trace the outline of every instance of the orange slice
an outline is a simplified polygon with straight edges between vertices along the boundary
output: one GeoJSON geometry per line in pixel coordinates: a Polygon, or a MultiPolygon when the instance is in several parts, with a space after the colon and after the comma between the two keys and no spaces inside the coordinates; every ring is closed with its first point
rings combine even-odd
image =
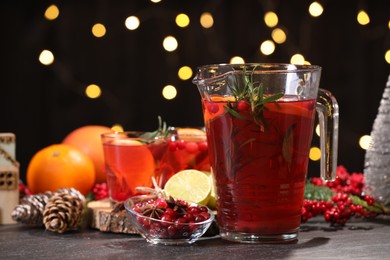
{"type": "Polygon", "coordinates": [[[206,141],[206,134],[203,130],[195,128],[178,128],[177,131],[179,139],[180,139],[186,142],[201,142],[206,141]]]}
{"type": "Polygon", "coordinates": [[[302,117],[312,118],[313,114],[314,115],[313,111],[312,111],[305,107],[296,103],[297,102],[271,102],[273,103],[268,103],[264,106],[269,110],[275,112],[286,114],[294,115],[302,117]]]}
{"type": "Polygon", "coordinates": [[[117,145],[124,145],[139,146],[144,145],[144,144],[136,140],[130,139],[116,139],[118,140],[114,140],[113,139],[112,144],[117,145]]]}

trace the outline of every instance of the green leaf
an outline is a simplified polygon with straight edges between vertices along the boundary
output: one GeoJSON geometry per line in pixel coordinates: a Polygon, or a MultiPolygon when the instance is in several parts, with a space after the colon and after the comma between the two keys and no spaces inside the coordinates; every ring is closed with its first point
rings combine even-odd
{"type": "Polygon", "coordinates": [[[385,212],[384,206],[381,204],[377,202],[372,205],[368,205],[366,201],[357,196],[353,195],[349,195],[349,198],[351,198],[353,204],[360,205],[367,209],[368,211],[380,214],[385,212]]]}
{"type": "Polygon", "coordinates": [[[262,103],[262,104],[266,104],[266,103],[275,101],[279,99],[285,95],[282,93],[277,93],[277,94],[263,98],[262,103]]]}
{"type": "Polygon", "coordinates": [[[304,198],[308,200],[328,201],[331,201],[332,196],[336,193],[331,190],[331,189],[325,186],[318,186],[311,183],[306,183],[305,188],[304,194],[304,198]]]}
{"type": "Polygon", "coordinates": [[[169,134],[169,126],[168,128],[166,122],[162,120],[161,116],[158,116],[158,120],[159,124],[158,129],[152,132],[146,132],[139,137],[143,138],[148,139],[150,140],[142,140],[141,142],[145,143],[149,143],[153,142],[155,138],[159,136],[163,137],[167,137],[169,134]]]}
{"type": "Polygon", "coordinates": [[[224,109],[228,112],[233,116],[242,120],[247,120],[249,119],[243,116],[233,109],[227,106],[224,106],[224,109]]]}
{"type": "Polygon", "coordinates": [[[264,89],[263,84],[259,84],[258,90],[257,91],[257,95],[258,101],[260,104],[264,104],[263,95],[264,97],[264,89]]]}

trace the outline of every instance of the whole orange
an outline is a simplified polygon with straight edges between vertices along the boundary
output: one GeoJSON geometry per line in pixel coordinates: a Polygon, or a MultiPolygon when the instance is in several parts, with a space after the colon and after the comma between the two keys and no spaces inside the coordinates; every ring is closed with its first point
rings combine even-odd
{"type": "Polygon", "coordinates": [[[95,167],[96,175],[96,183],[106,182],[104,159],[103,148],[101,140],[101,134],[113,131],[109,127],[97,125],[88,125],[76,129],[69,133],[64,139],[62,143],[74,146],[83,151],[86,155],[90,157],[95,167]]]}
{"type": "Polygon", "coordinates": [[[91,159],[81,151],[75,147],[64,144],[54,144],[39,150],[30,161],[27,169],[27,173],[26,177],[28,186],[33,194],[49,191],[55,191],[61,188],[74,188],[76,189],[85,195],[91,190],[95,182],[95,170],[91,159]]]}

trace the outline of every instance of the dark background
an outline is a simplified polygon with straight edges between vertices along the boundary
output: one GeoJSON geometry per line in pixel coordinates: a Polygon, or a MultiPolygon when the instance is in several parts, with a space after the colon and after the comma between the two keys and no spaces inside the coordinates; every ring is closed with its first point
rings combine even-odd
{"type": "MultiPolygon", "coordinates": [[[[330,90],[337,97],[340,107],[340,127],[339,162],[352,172],[362,172],[365,151],[358,146],[360,136],[370,133],[390,69],[384,58],[385,52],[390,49],[390,0],[364,1],[353,0],[333,1],[320,1],[324,7],[324,13],[318,18],[311,17],[307,11],[311,1],[280,1],[164,0],[157,4],[144,0],[33,1],[7,0],[2,2],[0,11],[1,57],[1,76],[0,91],[1,109],[0,132],[14,132],[17,137],[17,158],[21,164],[21,175],[23,180],[29,160],[39,150],[48,145],[61,142],[68,133],[81,126],[94,124],[110,126],[119,123],[127,130],[154,130],[157,126],[157,116],[161,115],[170,126],[198,126],[203,124],[199,92],[190,80],[184,81],[177,78],[177,70],[185,64],[195,70],[198,65],[229,62],[230,58],[237,55],[243,57],[246,62],[289,62],[292,55],[299,52],[312,63],[323,67],[321,87],[330,90]],[[260,43],[269,38],[272,30],[265,26],[263,19],[264,13],[272,10],[279,15],[279,24],[287,33],[287,42],[276,46],[275,52],[269,56],[262,55],[259,50],[260,43]],[[99,84],[104,94],[98,99],[88,99],[84,93],[84,87],[92,83],[99,84]],[[179,43],[178,49],[171,53],[163,50],[162,41],[166,35],[174,35],[179,43]],[[214,25],[210,30],[200,27],[199,18],[203,11],[211,12],[214,17],[214,25]],[[51,66],[44,66],[37,59],[44,48],[54,52],[55,60],[51,66]],[[178,93],[174,100],[165,100],[161,94],[162,88],[169,83],[177,87],[178,93]],[[141,21],[140,27],[133,32],[125,28],[124,21],[130,15],[137,15],[141,21]],[[44,19],[44,11],[52,4],[59,6],[60,14],[56,20],[51,21],[44,19]],[[187,28],[179,28],[175,23],[175,16],[181,12],[186,13],[192,21],[187,28]],[[90,27],[99,22],[106,26],[107,34],[101,38],[93,37],[90,27]],[[361,8],[369,14],[371,21],[367,26],[358,25],[356,15],[361,8]]],[[[318,162],[310,162],[310,175],[318,175],[318,162]]],[[[313,142],[318,142],[318,137],[314,136],[313,142]]]]}

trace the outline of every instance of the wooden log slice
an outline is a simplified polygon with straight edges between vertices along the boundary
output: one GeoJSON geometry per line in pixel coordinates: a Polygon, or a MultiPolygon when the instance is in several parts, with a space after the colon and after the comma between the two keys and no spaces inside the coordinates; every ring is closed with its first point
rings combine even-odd
{"type": "Polygon", "coordinates": [[[103,200],[99,201],[92,201],[87,204],[91,220],[90,223],[90,227],[105,232],[121,233],[134,234],[139,234],[136,230],[132,225],[127,214],[126,210],[123,208],[118,209],[108,200],[103,200]]]}

